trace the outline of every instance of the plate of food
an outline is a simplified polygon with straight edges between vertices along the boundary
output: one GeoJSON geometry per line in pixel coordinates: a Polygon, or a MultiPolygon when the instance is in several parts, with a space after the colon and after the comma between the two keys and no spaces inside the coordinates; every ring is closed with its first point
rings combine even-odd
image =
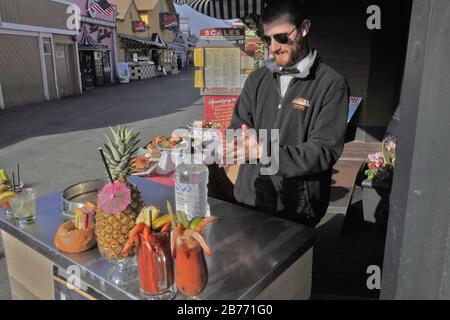
{"type": "Polygon", "coordinates": [[[147,149],[140,148],[137,153],[137,154],[132,160],[132,175],[141,176],[150,175],[157,167],[159,163],[159,155],[155,155],[146,150],[147,149]]]}
{"type": "Polygon", "coordinates": [[[192,123],[187,125],[187,126],[190,130],[195,129],[220,129],[221,125],[219,123],[211,121],[207,121],[203,120],[204,121],[195,121],[192,123]]]}
{"type": "Polygon", "coordinates": [[[161,175],[169,174],[175,170],[178,159],[181,159],[184,155],[184,151],[188,148],[189,144],[188,140],[182,137],[174,135],[170,136],[165,136],[162,135],[154,137],[147,145],[146,148],[149,158],[158,162],[156,164],[152,171],[155,170],[155,173],[161,175]]]}
{"type": "Polygon", "coordinates": [[[156,151],[167,150],[172,150],[180,147],[184,147],[185,146],[187,142],[185,138],[173,135],[171,136],[165,136],[161,135],[154,138],[147,144],[146,149],[150,151],[151,153],[156,151]]]}

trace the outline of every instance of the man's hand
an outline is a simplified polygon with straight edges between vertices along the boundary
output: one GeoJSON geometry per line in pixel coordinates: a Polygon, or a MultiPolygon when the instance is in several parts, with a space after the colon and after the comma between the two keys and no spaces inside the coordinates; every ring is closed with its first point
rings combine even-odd
{"type": "Polygon", "coordinates": [[[260,159],[262,154],[262,145],[258,144],[257,136],[254,134],[249,135],[248,130],[249,130],[248,125],[244,124],[241,126],[242,134],[239,145],[237,137],[234,138],[232,142],[224,144],[226,148],[224,155],[224,161],[221,167],[225,167],[232,164],[240,163],[244,163],[248,161],[254,161],[260,159]],[[227,159],[229,159],[228,162],[232,159],[232,163],[227,163],[227,159]]]}

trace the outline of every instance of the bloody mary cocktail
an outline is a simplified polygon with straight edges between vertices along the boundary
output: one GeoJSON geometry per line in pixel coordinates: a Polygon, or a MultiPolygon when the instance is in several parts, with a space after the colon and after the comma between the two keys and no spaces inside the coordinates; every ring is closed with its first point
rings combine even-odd
{"type": "Polygon", "coordinates": [[[177,239],[176,252],[175,275],[177,288],[184,294],[189,297],[194,297],[200,294],[206,287],[208,280],[208,270],[204,255],[203,249],[199,243],[194,239],[190,237],[181,237],[177,239]]]}
{"type": "Polygon", "coordinates": [[[172,299],[176,293],[176,288],[174,282],[174,268],[170,244],[170,236],[169,232],[151,233],[149,242],[144,241],[144,237],[142,234],[138,237],[137,256],[138,268],[141,292],[144,298],[154,300],[172,299]]]}

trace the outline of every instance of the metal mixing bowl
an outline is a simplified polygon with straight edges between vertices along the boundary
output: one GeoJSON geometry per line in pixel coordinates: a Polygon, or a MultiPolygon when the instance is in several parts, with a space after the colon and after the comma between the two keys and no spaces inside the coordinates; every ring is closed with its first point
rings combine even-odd
{"type": "Polygon", "coordinates": [[[88,201],[94,204],[98,203],[97,202],[97,193],[109,182],[105,179],[98,179],[81,182],[69,187],[63,191],[62,196],[62,213],[66,216],[71,218],[75,217],[75,209],[83,207],[88,201]]]}

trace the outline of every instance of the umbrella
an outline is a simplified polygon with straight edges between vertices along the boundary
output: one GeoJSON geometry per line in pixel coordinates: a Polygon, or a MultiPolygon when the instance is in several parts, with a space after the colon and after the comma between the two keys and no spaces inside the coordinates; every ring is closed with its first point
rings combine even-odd
{"type": "Polygon", "coordinates": [[[131,202],[131,195],[130,190],[125,183],[121,182],[108,183],[98,194],[98,206],[106,213],[110,214],[114,213],[118,213],[126,209],[131,202]]]}

